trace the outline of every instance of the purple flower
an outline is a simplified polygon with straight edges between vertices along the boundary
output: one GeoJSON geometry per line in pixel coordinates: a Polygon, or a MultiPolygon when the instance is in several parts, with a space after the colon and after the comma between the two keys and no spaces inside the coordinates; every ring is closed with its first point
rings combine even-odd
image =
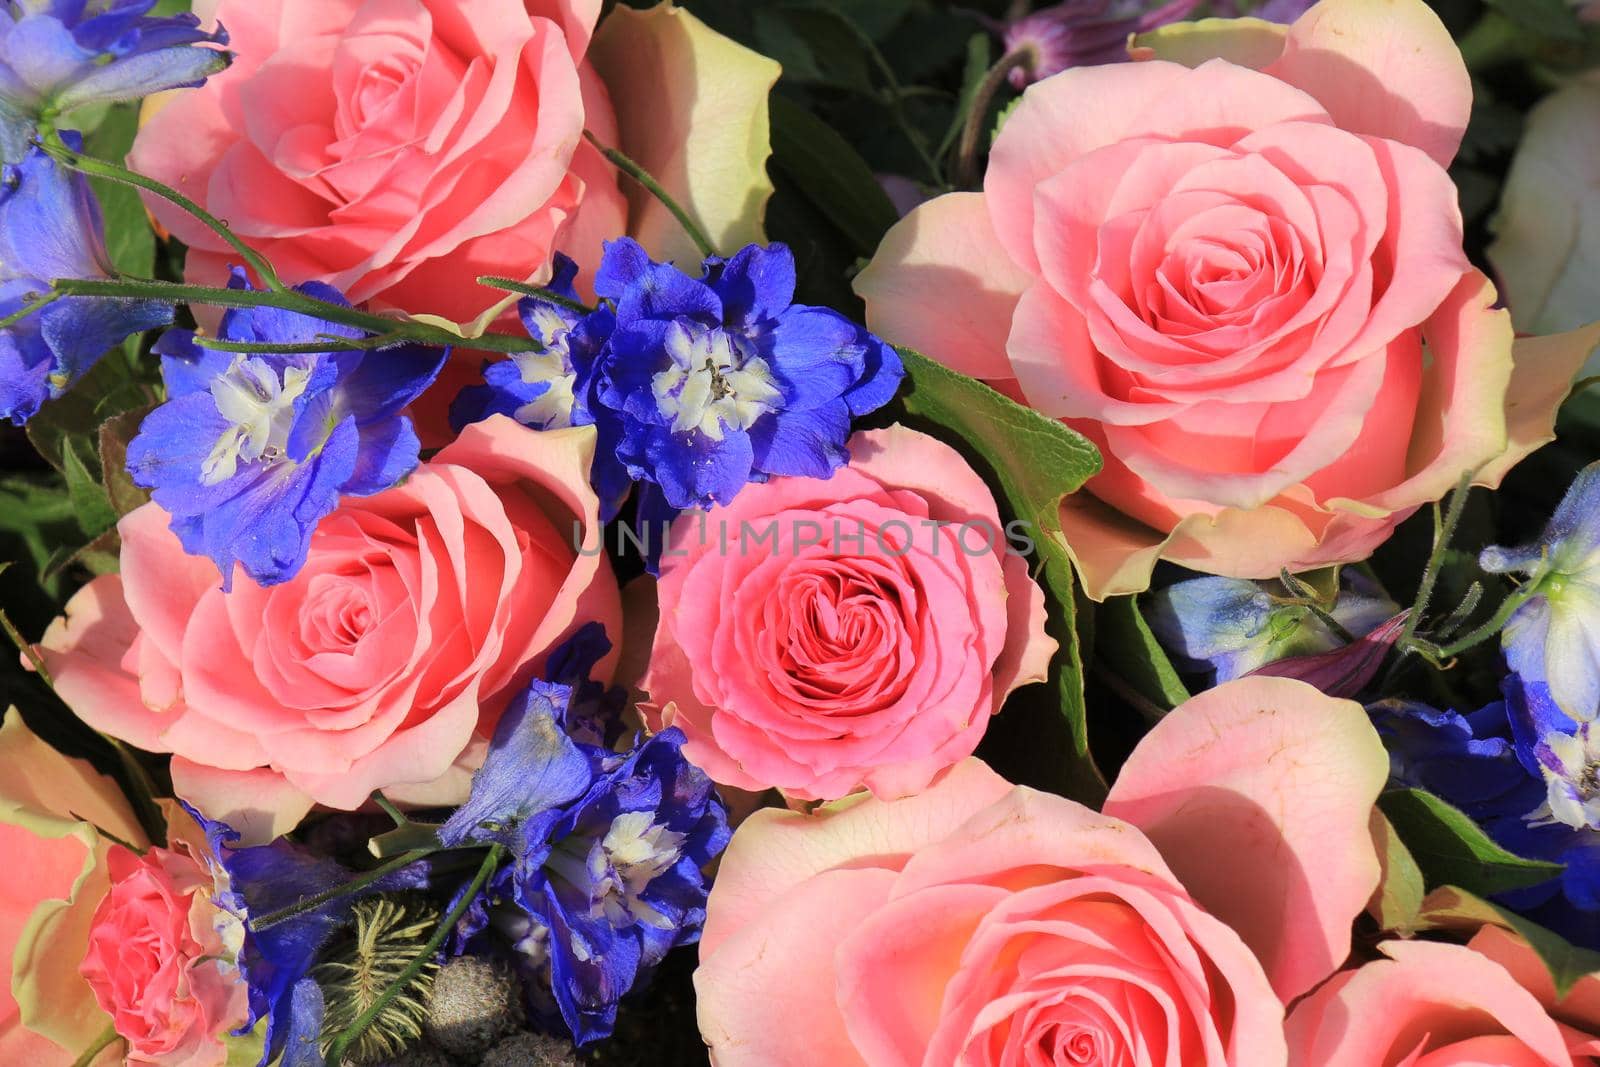
{"type": "MultiPolygon", "coordinates": [[[[57,278],[108,278],[112,270],[104,242],[102,214],[85,177],[65,170],[35,147],[17,165],[5,165],[0,183],[0,318],[20,312],[31,299],[43,297],[57,278]]],[[[21,426],[49,399],[59,397],[108,351],[130,335],[170,324],[173,309],[155,301],[70,296],[47,304],[0,332],[0,415],[21,426]]],[[[74,148],[82,146],[75,134],[67,137],[74,148]]]]}
{"type": "MultiPolygon", "coordinates": [[[[337,507],[341,494],[370,495],[393,486],[417,466],[420,444],[404,408],[434,380],[448,351],[406,343],[377,350],[285,355],[231,353],[199,345],[192,331],[171,331],[157,344],[169,399],[146,418],[128,449],[128,471],[172,517],[172,527],[189,553],[212,557],[229,589],[236,562],[257,584],[268,585],[291,579],[304,563],[317,522],[337,507]]],[[[366,336],[360,331],[278,308],[231,310],[222,320],[220,337],[226,341],[277,344],[311,343],[326,335],[354,339],[366,336]]],[[[331,287],[311,282],[300,290],[329,303],[346,304],[331,287]]],[[[236,271],[231,286],[249,288],[242,272],[236,271]]]]}
{"type": "Polygon", "coordinates": [[[205,32],[195,16],[187,13],[166,17],[149,17],[156,0],[0,0],[0,157],[9,162],[21,159],[40,119],[50,120],[89,104],[133,100],[163,90],[196,85],[228,66],[229,54],[219,49],[228,41],[225,31],[205,32]]]}
{"type": "Polygon", "coordinates": [[[890,401],[904,373],[893,348],[833,310],[794,304],[795,260],[785,246],[748,246],[729,260],[707,259],[702,278],[691,278],[672,265],[653,262],[638,244],[627,237],[607,244],[595,289],[615,306],[616,329],[598,367],[597,400],[622,421],[617,455],[634,479],[656,483],[670,508],[706,507],[731,501],[743,485],[777,475],[826,478],[846,462],[851,421],[890,401]]]}

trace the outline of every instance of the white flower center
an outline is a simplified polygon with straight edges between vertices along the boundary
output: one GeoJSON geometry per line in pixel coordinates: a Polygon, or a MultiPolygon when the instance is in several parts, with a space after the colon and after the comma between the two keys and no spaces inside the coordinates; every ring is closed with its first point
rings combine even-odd
{"type": "Polygon", "coordinates": [[[672,922],[642,898],[649,885],[678,862],[686,836],[654,823],[652,811],[623,813],[614,819],[604,838],[591,853],[589,862],[594,882],[593,915],[603,915],[616,928],[637,921],[662,929],[671,929],[672,922]]]}
{"type": "Polygon", "coordinates": [[[544,430],[570,427],[576,374],[571,362],[568,340],[572,325],[557,310],[546,305],[538,305],[533,312],[533,325],[537,328],[538,340],[546,347],[543,352],[514,353],[513,358],[525,383],[546,383],[547,389],[533,400],[519,407],[514,414],[516,421],[533,428],[544,430]]]}
{"type": "Polygon", "coordinates": [[[230,423],[201,465],[201,483],[213,486],[234,476],[240,462],[275,461],[283,456],[295,415],[294,402],[305,392],[311,369],[294,365],[283,366],[282,377],[266,358],[237,356],[227,371],[212,380],[210,391],[219,414],[230,423]]]}
{"type": "Polygon", "coordinates": [[[676,433],[696,430],[715,440],[722,440],[725,429],[744,430],[773,408],[783,397],[766,361],[756,356],[743,357],[727,333],[719,329],[694,329],[677,322],[668,330],[665,347],[674,364],[652,378],[652,392],[661,414],[673,419],[671,430],[676,433]]]}
{"type": "Polygon", "coordinates": [[[1600,735],[1592,734],[1587,723],[1580,726],[1576,734],[1550,733],[1542,741],[1547,753],[1541,753],[1540,758],[1548,792],[1547,801],[1551,816],[1554,820],[1579,829],[1600,828],[1600,735]]]}

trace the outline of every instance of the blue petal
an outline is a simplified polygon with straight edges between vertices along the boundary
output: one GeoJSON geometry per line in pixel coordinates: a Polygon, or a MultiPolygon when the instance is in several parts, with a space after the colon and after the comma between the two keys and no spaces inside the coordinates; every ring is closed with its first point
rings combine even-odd
{"type": "Polygon", "coordinates": [[[795,261],[787,246],[776,242],[768,247],[752,244],[742,249],[718,269],[712,271],[708,283],[723,301],[724,320],[732,327],[754,327],[777,320],[792,304],[796,282],[795,261]]]}
{"type": "Polygon", "coordinates": [[[850,433],[850,411],[842,399],[834,399],[831,403],[808,411],[785,411],[758,420],[749,432],[755,467],[770,475],[827,478],[850,459],[845,445],[850,433]]]}
{"type": "Polygon", "coordinates": [[[420,396],[435,379],[449,357],[451,349],[409,344],[358,354],[359,360],[353,371],[340,377],[339,393],[346,408],[364,425],[393,417],[420,396]]]}
{"type": "Polygon", "coordinates": [[[225,69],[231,60],[226,52],[185,46],[136,55],[114,61],[76,80],[55,98],[61,109],[68,110],[93,103],[134,100],[157,92],[200,85],[209,77],[225,69]]]}
{"type": "Polygon", "coordinates": [[[594,779],[590,761],[559,725],[572,691],[566,686],[534,681],[503,714],[485,761],[474,776],[469,799],[452,815],[439,832],[441,842],[450,847],[472,840],[504,843],[519,857],[529,851],[519,825],[534,816],[543,814],[582,795],[594,779]]]}
{"type": "Polygon", "coordinates": [[[288,1003],[285,1039],[280,1067],[325,1067],[325,1061],[320,1048],[320,1043],[324,1012],[324,998],[320,986],[312,978],[303,978],[294,984],[288,1003]]]}
{"type": "Polygon", "coordinates": [[[164,332],[152,348],[153,353],[161,357],[162,377],[169,399],[200,391],[209,392],[213,379],[228,370],[235,358],[233,354],[196,345],[194,330],[175,329],[164,332]]]}
{"type": "Polygon", "coordinates": [[[899,355],[892,346],[863,331],[865,335],[865,356],[863,373],[859,382],[844,395],[852,414],[858,417],[877,410],[894,398],[904,379],[904,367],[899,355]]]}
{"type": "Polygon", "coordinates": [[[604,243],[602,259],[594,279],[594,286],[598,295],[614,302],[620,301],[623,296],[654,264],[646,251],[633,238],[623,237],[604,243]]]}
{"type": "MultiPolygon", "coordinates": [[[[0,417],[9,418],[15,425],[23,425],[36,413],[50,394],[49,377],[51,370],[51,355],[47,345],[35,334],[13,330],[0,333],[0,417]]],[[[10,313],[0,304],[0,314],[10,313]]]]}
{"type": "Polygon", "coordinates": [[[6,167],[4,186],[0,190],[0,269],[9,277],[25,276],[42,279],[106,277],[111,271],[102,236],[103,224],[100,210],[85,176],[62,168],[41,149],[33,147],[20,164],[6,167]]]}
{"type": "Polygon", "coordinates": [[[714,503],[729,504],[750,478],[754,460],[753,448],[749,435],[739,431],[726,431],[721,441],[698,432],[673,434],[664,429],[654,429],[645,436],[644,466],[638,473],[650,473],[659,485],[668,504],[675,508],[708,507],[714,503]]]}
{"type": "Polygon", "coordinates": [[[1573,734],[1579,724],[1561,710],[1544,684],[1511,674],[1502,683],[1508,717],[1518,759],[1531,775],[1540,776],[1542,772],[1536,750],[1544,738],[1553,733],[1573,734]]]}
{"type": "Polygon", "coordinates": [[[410,419],[405,416],[359,428],[360,441],[356,467],[341,488],[343,493],[356,496],[371,495],[391,488],[413,472],[419,464],[421,445],[410,419]]]}

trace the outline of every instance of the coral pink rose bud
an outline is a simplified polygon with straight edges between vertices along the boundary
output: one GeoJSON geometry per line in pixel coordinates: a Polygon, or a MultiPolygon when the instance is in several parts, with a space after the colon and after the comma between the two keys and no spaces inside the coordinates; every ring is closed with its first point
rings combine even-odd
{"type": "Polygon", "coordinates": [[[81,970],[102,1009],[111,1016],[117,1034],[127,1043],[127,1062],[172,1067],[216,1067],[228,1058],[220,1036],[241,1024],[246,1016],[246,989],[222,937],[224,914],[210,901],[211,876],[189,856],[155,847],[142,856],[115,845],[107,857],[111,886],[94,914],[81,970]]]}
{"type": "Polygon", "coordinates": [[[620,596],[605,556],[579,554],[578,545],[598,539],[597,500],[586,478],[595,440],[590,428],[540,433],[499,416],[474,425],[399,486],[370,498],[348,498],[314,533],[307,564],[292,581],[263,589],[239,573],[225,594],[208,559],[186,555],[159,507],[147,504],[121,520],[121,573],[96,579],[75,595],[39,645],[61,697],[90,725],[148,751],[169,752],[178,795],[257,840],[290,830],[314,803],[350,810],[380,787],[401,802],[452,804],[462,800],[502,706],[567,635],[591,620],[620,635],[620,596]]]}
{"type": "Polygon", "coordinates": [[[1230,682],[1174,710],[1135,752],[1109,803],[1119,814],[1101,814],[1061,797],[1009,785],[977,760],[964,761],[920,795],[889,802],[862,795],[827,805],[811,817],[768,809],[753,814],[733,836],[709,900],[696,983],[699,1023],[715,1067],[944,1067],[1030,1067],[1035,1064],[1125,1064],[1140,1067],[1284,1067],[1283,1003],[1324,979],[1348,955],[1350,927],[1376,886],[1379,866],[1367,827],[1388,762],[1362,707],[1281,678],[1230,682]],[[1317,789],[1304,789],[1304,767],[1319,767],[1317,789]]]}
{"type": "Polygon", "coordinates": [[[1472,83],[1451,35],[1423,0],[1323,0],[1286,28],[1248,20],[1144,37],[1151,61],[1072,69],[1030,87],[995,139],[982,189],[930,200],[896,225],[857,282],[873,330],[974,376],[1018,387],[1030,405],[1079,429],[1102,450],[1104,469],[1062,507],[1063,532],[1092,598],[1143,590],[1158,558],[1226,577],[1257,578],[1366,557],[1407,516],[1473,471],[1484,485],[1549,437],[1555,407],[1598,334],[1517,344],[1492,285],[1465,257],[1457,192],[1447,172],[1471,113],[1472,83]]]}
{"type": "Polygon", "coordinates": [[[1010,552],[994,499],[982,481],[951,448],[921,433],[897,426],[855,434],[850,441],[851,464],[828,479],[780,478],[744,488],[729,506],[678,516],[662,561],[660,616],[648,673],[641,684],[650,697],[653,726],[678,726],[688,737],[685,754],[719,783],[753,791],[774,787],[803,800],[832,800],[863,786],[885,798],[913,793],[973,752],[990,719],[1013,688],[1043,678],[1056,643],[1044,634],[1044,596],[1028,575],[1028,559],[1010,552]]]}
{"type": "MultiPolygon", "coordinates": [[[[1563,1025],[1550,1013],[1556,1002],[1552,990],[1544,1002],[1492,957],[1504,951],[1513,966],[1527,972],[1531,949],[1501,941],[1501,933],[1475,937],[1472,946],[1420,941],[1386,943],[1379,947],[1386,957],[1336,976],[1295,1006],[1286,1024],[1291,1067],[1370,1067],[1377,1064],[1416,1064],[1420,1066],[1573,1067],[1600,1047],[1594,1040],[1595,1002],[1593,987],[1582,990],[1588,1033],[1563,1025]],[[1488,946],[1490,955],[1475,950],[1488,946]]],[[[1530,966],[1543,970],[1536,958],[1530,966]]]]}

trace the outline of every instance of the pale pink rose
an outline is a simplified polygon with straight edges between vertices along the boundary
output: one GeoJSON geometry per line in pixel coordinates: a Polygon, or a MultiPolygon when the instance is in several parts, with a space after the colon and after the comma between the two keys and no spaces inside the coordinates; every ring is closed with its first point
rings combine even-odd
{"type": "Polygon", "coordinates": [[[264,589],[236,574],[232,593],[223,593],[207,559],[186,555],[159,507],[148,504],[122,519],[121,574],[98,578],[75,595],[39,645],[61,697],[88,723],[147,751],[173,752],[172,773],[178,794],[256,839],[288,831],[314,803],[353,810],[379,787],[401,802],[459,803],[503,705],[565,637],[590,620],[620,634],[620,597],[606,557],[578,553],[579,538],[598,539],[597,501],[586,479],[595,441],[592,429],[534,432],[500,416],[473,426],[399,486],[370,498],[348,498],[314,533],[308,562],[294,580],[264,589]]]}
{"type": "Polygon", "coordinates": [[[116,845],[106,857],[111,886],[95,912],[80,970],[102,1009],[111,1015],[117,1034],[127,1043],[126,1062],[164,1067],[220,1067],[228,1057],[221,1036],[243,1023],[246,1016],[246,989],[223,938],[223,913],[211,902],[212,876],[189,855],[156,847],[141,855],[116,845]]]}
{"type": "Polygon", "coordinates": [[[1595,1026],[1600,1020],[1600,991],[1594,978],[1581,981],[1564,1001],[1557,1001],[1549,974],[1525,944],[1503,931],[1486,927],[1468,946],[1424,941],[1391,941],[1378,946],[1387,957],[1336,976],[1293,1008],[1286,1025],[1291,1067],[1372,1067],[1379,1064],[1432,1067],[1574,1067],[1600,1052],[1595,1026]]]}
{"type": "Polygon", "coordinates": [[[1327,976],[1349,952],[1350,926],[1378,883],[1378,861],[1367,826],[1386,773],[1386,755],[1362,708],[1286,679],[1243,679],[1221,686],[1177,708],[1140,744],[1102,815],[1058,796],[1012,786],[976,760],[967,760],[920,795],[891,802],[858,795],[808,816],[769,809],[756,813],[734,834],[710,896],[696,984],[700,1028],[716,1067],[1030,1067],[1035,1064],[1101,1063],[1143,1067],[1284,1067],[1283,1004],[1327,976]],[[1304,785],[1310,765],[1319,771],[1316,789],[1304,785]]]}
{"type": "Polygon", "coordinates": [[[1044,601],[1021,554],[1011,554],[992,494],[954,450],[927,435],[898,426],[855,434],[850,441],[851,463],[828,479],[780,478],[745,487],[729,506],[679,516],[662,561],[659,620],[644,689],[649,694],[653,726],[675,725],[687,734],[686,756],[722,784],[751,790],[774,787],[803,800],[834,799],[863,786],[886,798],[913,793],[973,752],[990,719],[1014,687],[1043,678],[1056,643],[1044,633],[1044,601]]]}
{"type": "MultiPolygon", "coordinates": [[[[528,276],[546,267],[556,247],[588,248],[624,230],[627,209],[614,171],[582,136],[585,127],[607,144],[616,144],[617,122],[607,90],[586,59],[601,0],[200,0],[196,12],[228,28],[235,64],[198,90],[176,94],[144,126],[129,157],[130,166],[196,199],[267,256],[287,281],[324,280],[344,290],[351,300],[470,321],[500,298],[474,280],[484,274],[528,276]]],[[[228,263],[238,260],[219,236],[163,200],[147,201],[160,223],[190,246],[185,274],[194,283],[225,284],[228,263]]]]}
{"type": "Polygon", "coordinates": [[[21,1009],[11,991],[13,960],[25,930],[39,905],[46,901],[71,899],[75,885],[87,863],[93,865],[93,851],[78,835],[41,836],[21,826],[0,823],[0,851],[12,872],[26,872],[26,877],[0,878],[0,1063],[35,1064],[39,1067],[68,1067],[76,1055],[23,1026],[21,1009]]]}
{"type": "Polygon", "coordinates": [[[1073,69],[1031,87],[994,142],[982,191],[941,196],[901,220],[857,282],[873,329],[966,373],[1019,388],[1029,404],[1078,428],[1102,450],[1105,469],[1062,509],[1063,531],[1093,598],[1143,589],[1158,557],[1224,576],[1255,577],[1363,558],[1423,502],[1437,500],[1468,471],[1489,482],[1549,433],[1553,404],[1595,337],[1528,354],[1529,377],[1512,378],[1512,330],[1489,282],[1464,256],[1456,190],[1446,171],[1469,118],[1472,84],[1451,35],[1422,0],[1323,0],[1289,27],[1220,23],[1152,35],[1151,53],[1184,58],[1073,69]]]}

